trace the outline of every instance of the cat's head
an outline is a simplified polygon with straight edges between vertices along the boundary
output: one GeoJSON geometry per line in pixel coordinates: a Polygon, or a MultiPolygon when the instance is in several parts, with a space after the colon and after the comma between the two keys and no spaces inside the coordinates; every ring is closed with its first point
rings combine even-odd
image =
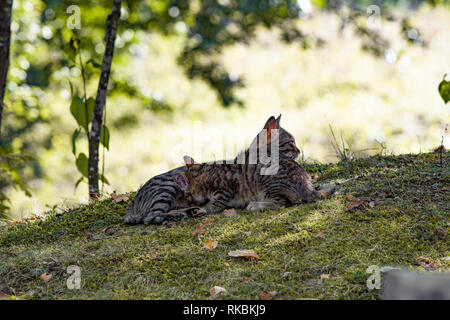
{"type": "Polygon", "coordinates": [[[270,150],[270,144],[272,139],[277,135],[279,139],[279,154],[294,160],[300,155],[300,151],[295,142],[295,138],[287,131],[280,126],[281,113],[278,118],[271,116],[266,122],[262,131],[257,135],[259,136],[264,133],[268,134],[267,135],[267,140],[268,150],[270,150]]]}
{"type": "Polygon", "coordinates": [[[172,179],[177,183],[183,192],[185,197],[189,203],[200,205],[204,204],[207,200],[207,196],[205,188],[202,187],[202,176],[204,165],[195,162],[194,159],[188,156],[183,157],[186,167],[186,172],[179,172],[172,175],[172,179]]]}

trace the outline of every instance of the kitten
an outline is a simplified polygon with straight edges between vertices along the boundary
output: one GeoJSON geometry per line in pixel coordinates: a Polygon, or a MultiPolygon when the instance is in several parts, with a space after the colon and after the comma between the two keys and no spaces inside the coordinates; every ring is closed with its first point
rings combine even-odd
{"type": "MultiPolygon", "coordinates": [[[[166,220],[170,220],[183,214],[184,209],[186,214],[195,214],[195,210],[191,209],[189,203],[185,197],[183,191],[177,183],[171,178],[174,174],[186,172],[186,167],[183,166],[154,177],[145,183],[139,190],[127,209],[125,219],[125,223],[134,224],[144,223],[145,224],[160,224],[166,220]]],[[[281,156],[294,160],[297,158],[300,152],[295,143],[294,137],[280,126],[281,115],[277,118],[271,116],[266,122],[262,130],[257,136],[252,144],[258,150],[260,146],[259,142],[262,135],[274,129],[278,129],[279,152],[281,156]]],[[[249,149],[240,154],[230,162],[237,163],[244,157],[245,161],[249,162],[250,154],[249,149]]],[[[271,151],[269,143],[267,143],[267,153],[270,157],[271,151]]]]}
{"type": "Polygon", "coordinates": [[[252,211],[259,210],[286,208],[304,202],[311,202],[328,197],[336,191],[333,187],[321,190],[314,189],[309,175],[298,163],[287,157],[279,157],[279,169],[275,175],[261,175],[260,172],[264,164],[239,164],[195,163],[192,158],[185,155],[184,159],[187,169],[184,173],[174,173],[172,177],[184,192],[184,196],[191,205],[201,207],[195,214],[200,215],[217,213],[227,208],[245,208],[252,211]]]}

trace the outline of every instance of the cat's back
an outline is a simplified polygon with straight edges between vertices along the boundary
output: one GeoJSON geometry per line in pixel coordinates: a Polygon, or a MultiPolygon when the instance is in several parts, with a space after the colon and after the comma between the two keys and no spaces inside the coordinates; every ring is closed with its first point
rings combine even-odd
{"type": "Polygon", "coordinates": [[[133,200],[131,202],[126,211],[125,223],[133,224],[140,223],[145,217],[149,213],[162,206],[171,206],[175,205],[177,200],[182,196],[182,191],[177,183],[173,180],[172,176],[177,173],[182,173],[186,172],[186,167],[182,166],[150,178],[145,184],[141,186],[133,200]]]}

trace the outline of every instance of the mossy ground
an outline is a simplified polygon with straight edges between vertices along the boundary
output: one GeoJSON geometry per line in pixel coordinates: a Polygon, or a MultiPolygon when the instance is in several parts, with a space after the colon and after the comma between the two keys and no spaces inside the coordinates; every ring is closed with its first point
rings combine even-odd
{"type": "Polygon", "coordinates": [[[444,154],[445,167],[440,167],[437,154],[429,154],[377,157],[325,165],[305,165],[309,174],[319,176],[317,183],[338,182],[338,194],[330,199],[277,211],[268,211],[260,213],[241,211],[235,217],[214,216],[214,221],[205,228],[209,232],[200,240],[191,234],[205,218],[198,219],[188,218],[171,227],[157,226],[127,226],[122,223],[127,203],[116,203],[109,198],[61,213],[50,212],[46,218],[16,225],[0,227],[0,295],[13,295],[17,298],[38,299],[210,299],[209,290],[216,285],[226,288],[228,293],[220,295],[219,299],[257,299],[261,291],[277,291],[275,299],[316,298],[321,299],[379,299],[379,290],[369,290],[366,285],[368,265],[399,266],[404,268],[425,270],[416,260],[420,255],[442,263],[430,269],[436,271],[449,271],[450,231],[450,153],[444,154]],[[81,267],[81,289],[69,290],[65,284],[69,275],[65,270],[70,264],[81,267]],[[237,249],[253,249],[260,256],[259,260],[227,257],[227,252],[237,249]],[[210,251],[203,246],[206,240],[218,241],[217,249],[210,251]],[[349,206],[356,197],[364,203],[350,211],[349,206]],[[52,273],[52,278],[46,283],[39,277],[45,273],[52,273]],[[113,226],[115,233],[107,236],[103,231],[107,226],[113,226]],[[323,274],[330,276],[321,280],[323,274]]]}

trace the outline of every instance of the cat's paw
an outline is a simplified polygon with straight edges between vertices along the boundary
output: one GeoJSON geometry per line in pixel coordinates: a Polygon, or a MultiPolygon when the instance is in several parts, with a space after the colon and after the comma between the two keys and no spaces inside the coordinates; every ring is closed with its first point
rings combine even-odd
{"type": "Polygon", "coordinates": [[[194,213],[194,216],[199,217],[199,216],[203,216],[207,214],[207,211],[206,210],[202,208],[198,208],[194,213]]]}
{"type": "Polygon", "coordinates": [[[332,195],[336,192],[336,185],[332,184],[325,184],[320,186],[316,189],[322,194],[322,196],[326,198],[332,195]]]}
{"type": "Polygon", "coordinates": [[[181,212],[171,212],[167,213],[163,213],[156,215],[151,215],[146,217],[143,221],[144,225],[155,224],[162,224],[165,222],[174,222],[178,221],[184,217],[186,216],[186,214],[181,212]]]}
{"type": "Polygon", "coordinates": [[[140,217],[137,216],[127,215],[124,220],[124,223],[127,224],[133,225],[134,224],[138,224],[140,221],[140,217]]]}
{"type": "Polygon", "coordinates": [[[188,208],[184,209],[186,213],[189,217],[195,217],[200,216],[205,214],[204,210],[198,207],[190,207],[192,208],[188,208]]]}

